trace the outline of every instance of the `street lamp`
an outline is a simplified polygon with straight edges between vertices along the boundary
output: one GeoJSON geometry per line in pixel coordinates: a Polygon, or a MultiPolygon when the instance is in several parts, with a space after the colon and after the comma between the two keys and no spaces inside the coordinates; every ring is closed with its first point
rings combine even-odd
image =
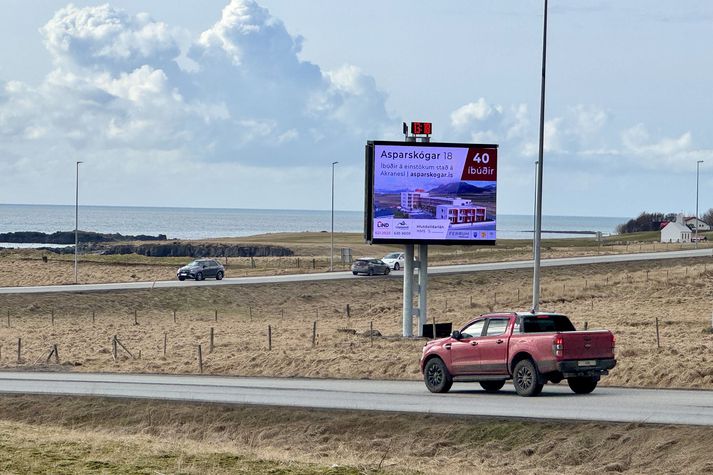
{"type": "Polygon", "coordinates": [[[703,160],[697,160],[696,189],[696,216],[694,233],[695,237],[696,247],[698,244],[698,220],[699,208],[698,204],[699,190],[699,172],[700,164],[704,162],[703,160]]]}
{"type": "Polygon", "coordinates": [[[75,199],[75,238],[74,273],[74,279],[76,285],[78,282],[78,182],[79,164],[84,163],[81,161],[76,161],[76,176],[75,199]]]}
{"type": "Polygon", "coordinates": [[[330,272],[333,271],[334,242],[334,175],[335,165],[340,162],[335,161],[330,165],[332,166],[331,185],[331,235],[330,258],[330,272]]]}

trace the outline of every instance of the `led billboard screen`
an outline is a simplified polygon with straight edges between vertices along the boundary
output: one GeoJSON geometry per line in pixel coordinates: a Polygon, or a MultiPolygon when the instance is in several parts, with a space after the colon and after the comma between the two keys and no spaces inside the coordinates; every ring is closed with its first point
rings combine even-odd
{"type": "Polygon", "coordinates": [[[365,233],[367,241],[375,243],[489,244],[494,244],[496,237],[497,144],[461,144],[372,141],[368,143],[366,149],[366,214],[365,233]]]}

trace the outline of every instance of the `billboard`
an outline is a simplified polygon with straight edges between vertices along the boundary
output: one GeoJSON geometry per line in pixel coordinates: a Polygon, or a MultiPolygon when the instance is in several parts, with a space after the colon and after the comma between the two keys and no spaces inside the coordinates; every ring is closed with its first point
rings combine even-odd
{"type": "Polygon", "coordinates": [[[365,239],[371,243],[447,244],[495,244],[496,234],[497,144],[473,144],[371,141],[366,145],[365,239]]]}

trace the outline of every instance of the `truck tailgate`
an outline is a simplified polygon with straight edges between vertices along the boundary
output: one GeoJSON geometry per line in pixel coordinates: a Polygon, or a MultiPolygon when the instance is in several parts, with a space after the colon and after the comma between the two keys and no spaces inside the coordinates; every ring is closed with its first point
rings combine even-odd
{"type": "Polygon", "coordinates": [[[563,355],[557,359],[565,360],[578,360],[605,359],[614,358],[614,338],[612,332],[605,330],[600,331],[586,331],[564,332],[560,333],[563,339],[563,355]]]}

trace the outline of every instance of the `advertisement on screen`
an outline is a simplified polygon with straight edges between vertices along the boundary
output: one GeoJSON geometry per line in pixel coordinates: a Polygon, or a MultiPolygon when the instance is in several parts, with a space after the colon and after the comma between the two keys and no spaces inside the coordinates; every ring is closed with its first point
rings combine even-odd
{"type": "Polygon", "coordinates": [[[458,144],[373,141],[367,144],[367,194],[366,233],[367,241],[377,243],[491,244],[495,244],[496,236],[496,197],[498,146],[490,144],[458,144]]]}

